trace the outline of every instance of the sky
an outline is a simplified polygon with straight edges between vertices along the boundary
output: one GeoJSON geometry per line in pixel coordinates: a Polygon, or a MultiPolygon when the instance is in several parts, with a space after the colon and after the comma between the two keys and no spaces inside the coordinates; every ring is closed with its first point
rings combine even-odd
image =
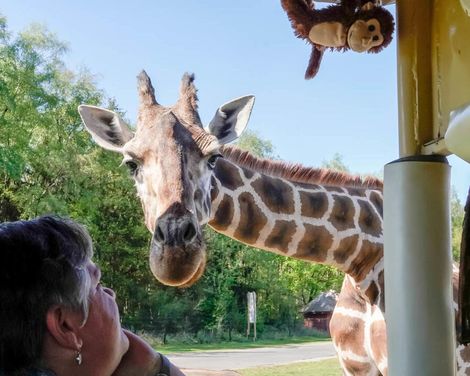
{"type": "MultiPolygon", "coordinates": [[[[295,36],[278,0],[240,0],[236,1],[206,0],[134,0],[67,1],[51,0],[0,0],[0,13],[6,16],[10,31],[19,32],[33,22],[44,24],[63,41],[67,42],[69,49],[66,59],[68,67],[75,70],[85,67],[96,76],[97,85],[110,97],[114,97],[129,119],[135,120],[137,107],[136,76],[142,69],[146,70],[153,82],[159,104],[170,105],[176,101],[181,77],[184,72],[195,73],[200,103],[200,114],[204,124],[209,123],[217,108],[227,101],[246,94],[255,94],[256,101],[249,125],[259,136],[272,142],[276,153],[281,159],[316,167],[340,154],[352,173],[382,173],[384,165],[398,158],[398,121],[395,41],[379,54],[369,54],[326,52],[318,75],[312,80],[303,80],[310,53],[310,46],[295,36]]],[[[456,189],[461,201],[465,201],[470,183],[470,165],[451,155],[449,162],[453,166],[451,183],[456,189]]],[[[388,6],[389,11],[394,12],[394,6],[388,6]]]]}

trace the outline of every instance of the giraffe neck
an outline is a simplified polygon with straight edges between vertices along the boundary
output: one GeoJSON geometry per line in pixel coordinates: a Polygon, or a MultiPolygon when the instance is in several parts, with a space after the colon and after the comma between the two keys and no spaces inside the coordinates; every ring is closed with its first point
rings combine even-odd
{"type": "Polygon", "coordinates": [[[212,210],[209,225],[217,231],[246,244],[269,251],[299,259],[330,265],[338,268],[352,277],[359,285],[364,284],[364,288],[368,288],[371,280],[377,280],[383,267],[382,202],[381,190],[357,187],[352,188],[301,183],[294,180],[275,177],[237,165],[228,160],[219,160],[214,171],[212,197],[212,210]]]}

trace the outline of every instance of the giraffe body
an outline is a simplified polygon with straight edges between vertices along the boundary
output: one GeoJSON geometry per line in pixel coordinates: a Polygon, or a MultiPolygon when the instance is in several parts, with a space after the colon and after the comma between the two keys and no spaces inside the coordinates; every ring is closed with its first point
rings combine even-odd
{"type": "MultiPolygon", "coordinates": [[[[374,189],[359,187],[350,182],[351,187],[327,186],[306,183],[309,179],[291,181],[253,171],[249,166],[258,167],[264,162],[252,158],[247,163],[248,156],[235,149],[228,148],[223,152],[227,159],[219,162],[214,173],[215,178],[213,196],[213,215],[209,224],[217,231],[256,247],[297,258],[336,266],[347,273],[330,325],[331,335],[343,369],[346,375],[387,375],[386,333],[384,317],[383,286],[382,194],[378,182],[370,184],[374,189]],[[276,197],[283,197],[275,200],[268,193],[277,192],[276,197]]],[[[266,164],[263,169],[269,171],[268,165],[274,175],[287,166],[266,164]]],[[[329,181],[325,171],[323,179],[329,181]]]]}
{"type": "MultiPolygon", "coordinates": [[[[165,107],[157,103],[149,77],[143,71],[139,77],[140,105],[136,133],[132,132],[118,116],[110,111],[91,106],[80,106],[79,111],[87,128],[98,144],[105,148],[122,154],[134,180],[144,210],[145,222],[152,235],[150,254],[150,267],[156,278],[167,285],[186,286],[193,284],[203,274],[206,258],[201,226],[207,223],[217,231],[244,243],[269,251],[303,260],[331,265],[345,272],[346,276],[330,325],[332,337],[345,375],[366,376],[387,375],[387,362],[384,287],[382,184],[379,180],[370,178],[363,179],[342,173],[259,159],[236,148],[224,145],[238,137],[246,126],[254,100],[253,96],[241,97],[220,107],[206,130],[202,126],[197,110],[197,98],[192,75],[183,76],[178,103],[171,107],[165,107]]],[[[470,351],[461,345],[457,350],[458,375],[470,374],[470,351]]],[[[458,270],[454,270],[454,297],[458,284],[458,270]]]]}

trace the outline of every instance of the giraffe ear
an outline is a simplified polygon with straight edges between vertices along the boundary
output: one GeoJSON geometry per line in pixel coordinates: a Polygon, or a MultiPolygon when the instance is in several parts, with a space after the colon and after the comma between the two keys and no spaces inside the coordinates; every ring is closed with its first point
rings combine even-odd
{"type": "Polygon", "coordinates": [[[209,125],[209,133],[217,137],[217,138],[221,144],[225,144],[235,140],[242,134],[246,127],[251,114],[255,99],[256,98],[252,95],[242,97],[238,98],[223,105],[217,110],[215,115],[209,125]]]}
{"type": "Polygon", "coordinates": [[[130,140],[132,139],[134,135],[125,122],[115,113],[109,110],[93,106],[85,105],[79,105],[78,111],[87,130],[92,136],[96,143],[105,149],[118,152],[122,152],[122,147],[130,140]]]}

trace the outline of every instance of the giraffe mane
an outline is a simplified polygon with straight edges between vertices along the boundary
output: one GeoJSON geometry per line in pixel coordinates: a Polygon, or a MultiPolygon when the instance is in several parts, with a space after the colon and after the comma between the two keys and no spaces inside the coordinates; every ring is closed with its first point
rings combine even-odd
{"type": "Polygon", "coordinates": [[[361,188],[376,189],[383,190],[383,182],[378,178],[370,176],[364,177],[330,169],[306,167],[300,164],[266,159],[257,157],[249,152],[232,145],[224,145],[221,149],[223,156],[230,161],[242,167],[252,170],[264,173],[271,176],[290,180],[294,182],[308,184],[318,184],[334,186],[361,188]]]}

